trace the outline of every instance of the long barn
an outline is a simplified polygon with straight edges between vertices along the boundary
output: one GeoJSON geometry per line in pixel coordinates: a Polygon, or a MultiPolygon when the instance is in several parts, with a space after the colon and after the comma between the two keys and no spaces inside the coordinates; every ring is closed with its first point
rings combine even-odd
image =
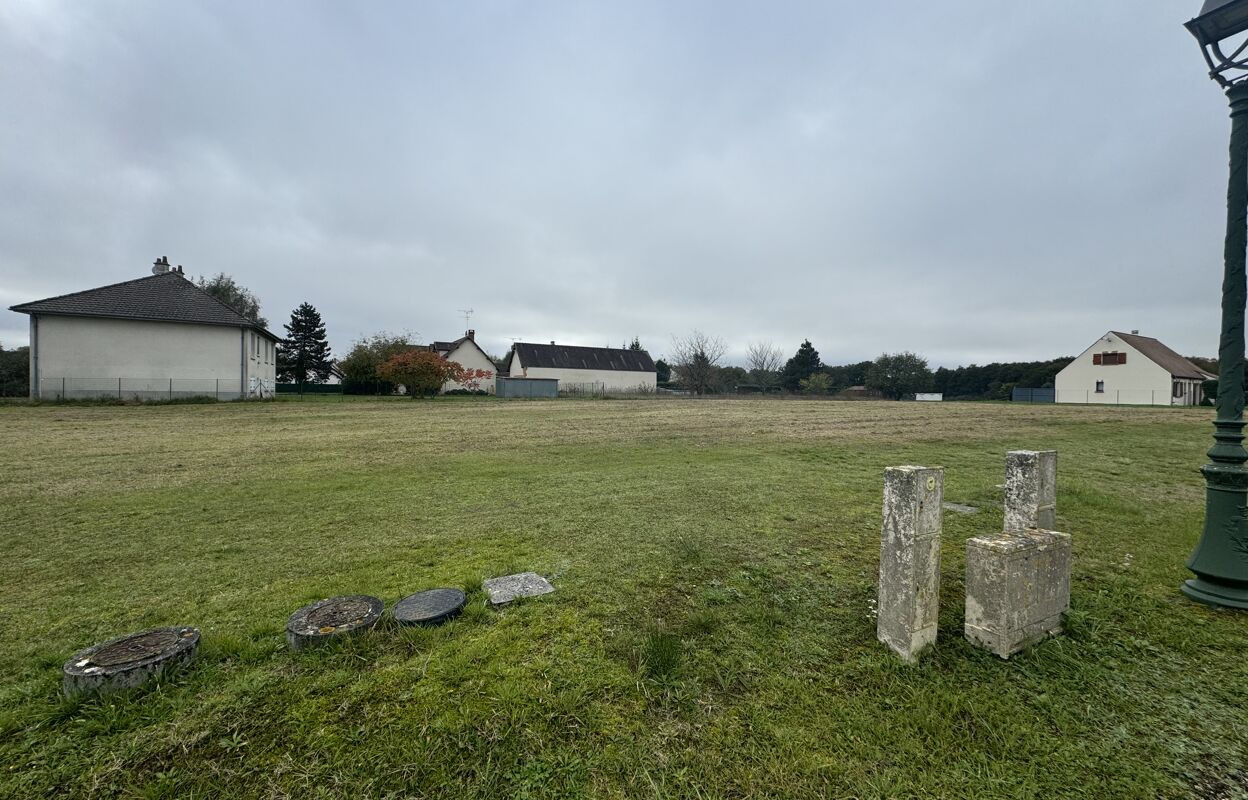
{"type": "Polygon", "coordinates": [[[599,384],[604,392],[653,392],[656,388],[656,370],[654,362],[646,351],[625,349],[517,342],[513,347],[508,359],[510,377],[547,378],[558,378],[561,387],[599,384]]]}

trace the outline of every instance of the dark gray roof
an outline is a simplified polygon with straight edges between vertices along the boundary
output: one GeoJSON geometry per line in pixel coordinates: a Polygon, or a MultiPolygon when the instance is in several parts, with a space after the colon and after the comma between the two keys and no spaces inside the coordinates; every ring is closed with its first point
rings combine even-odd
{"type": "Polygon", "coordinates": [[[244,327],[256,330],[275,340],[279,338],[210,295],[178,272],[167,272],[97,288],[12,306],[11,310],[20,313],[94,317],[244,327]]]}
{"type": "Polygon", "coordinates": [[[439,352],[448,352],[453,350],[469,338],[465,336],[453,341],[437,341],[433,342],[428,346],[433,350],[439,352]]]}
{"type": "Polygon", "coordinates": [[[1154,338],[1133,334],[1111,331],[1111,334],[1118,337],[1170,373],[1172,377],[1204,380],[1215,377],[1196,366],[1190,361],[1154,338]]]}
{"type": "Polygon", "coordinates": [[[522,366],[528,368],[546,368],[654,372],[656,367],[647,351],[594,347],[585,347],[517,342],[512,349],[519,355],[522,366]]]}

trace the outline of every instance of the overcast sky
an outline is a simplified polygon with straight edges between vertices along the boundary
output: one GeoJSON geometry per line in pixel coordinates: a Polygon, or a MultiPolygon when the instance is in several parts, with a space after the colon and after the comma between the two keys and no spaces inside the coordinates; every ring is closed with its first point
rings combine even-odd
{"type": "MultiPolygon", "coordinates": [[[[194,275],[225,271],[257,294],[275,332],[303,300],[320,309],[337,355],[363,334],[408,330],[427,340],[461,336],[468,307],[481,344],[500,355],[514,339],[617,346],[637,335],[656,358],[670,351],[672,337],[696,328],[725,339],[736,362],[749,342],[768,338],[790,355],[807,336],[830,365],[909,348],[941,366],[1077,354],[1108,329],[1140,329],[1186,354],[1213,355],[1217,346],[1228,124],[1224,102],[1183,22],[1199,9],[1199,0],[1045,0],[1041,2],[583,2],[134,2],[3,0],[0,9],[0,307],[143,276],[160,254],[194,275]]],[[[2,310],[0,340],[6,348],[27,343],[27,317],[2,310]]]]}

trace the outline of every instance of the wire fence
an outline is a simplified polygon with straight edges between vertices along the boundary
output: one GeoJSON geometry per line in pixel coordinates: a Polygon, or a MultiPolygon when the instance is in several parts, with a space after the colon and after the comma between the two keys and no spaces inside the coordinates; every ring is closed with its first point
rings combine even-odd
{"type": "Polygon", "coordinates": [[[1198,405],[1204,397],[1198,386],[1182,387],[1181,394],[1176,396],[1172,390],[1160,389],[1105,389],[1098,391],[1094,389],[1068,390],[1015,388],[1012,397],[1013,402],[1058,404],[1183,406],[1198,405]]]}
{"type": "Polygon", "coordinates": [[[148,402],[206,397],[221,400],[274,397],[276,388],[273,381],[253,377],[245,382],[240,379],[216,378],[178,378],[170,377],[152,378],[43,376],[37,384],[37,395],[40,399],[53,400],[105,399],[114,398],[124,401],[148,402]]]}

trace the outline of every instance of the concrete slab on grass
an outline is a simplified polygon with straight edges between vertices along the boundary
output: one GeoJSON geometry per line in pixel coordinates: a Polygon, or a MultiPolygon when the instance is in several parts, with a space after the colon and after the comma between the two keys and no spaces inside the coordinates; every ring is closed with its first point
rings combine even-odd
{"type": "Polygon", "coordinates": [[[539,596],[555,591],[555,587],[548,582],[544,577],[532,572],[526,572],[517,574],[487,579],[483,585],[492,605],[500,605],[508,603],[518,598],[539,596]]]}

